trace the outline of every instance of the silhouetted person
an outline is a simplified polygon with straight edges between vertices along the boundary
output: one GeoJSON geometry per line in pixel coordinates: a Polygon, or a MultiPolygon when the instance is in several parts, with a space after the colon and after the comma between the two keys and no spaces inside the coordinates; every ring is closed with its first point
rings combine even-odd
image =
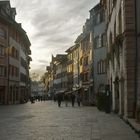
{"type": "Polygon", "coordinates": [[[76,96],[76,101],[77,99],[78,106],[80,106],[81,98],[80,94],[78,93],[76,96]]]}
{"type": "Polygon", "coordinates": [[[75,100],[75,96],[73,92],[71,95],[71,97],[72,107],[74,107],[75,100]]]}
{"type": "Polygon", "coordinates": [[[66,108],[68,105],[68,94],[66,93],[65,92],[64,97],[66,108]]]}
{"type": "Polygon", "coordinates": [[[34,98],[35,97],[30,97],[30,101],[31,103],[35,103],[34,98]]]}
{"type": "Polygon", "coordinates": [[[57,93],[57,98],[59,108],[61,106],[62,98],[62,94],[60,92],[58,95],[57,93]]]}
{"type": "Polygon", "coordinates": [[[53,100],[54,98],[54,102],[56,102],[57,98],[56,100],[56,96],[55,94],[53,100]]]}

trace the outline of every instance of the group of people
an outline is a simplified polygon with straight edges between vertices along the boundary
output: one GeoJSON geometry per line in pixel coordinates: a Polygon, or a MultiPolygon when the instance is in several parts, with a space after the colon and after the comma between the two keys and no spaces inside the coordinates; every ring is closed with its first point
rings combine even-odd
{"type": "Polygon", "coordinates": [[[61,102],[62,102],[64,98],[66,108],[68,106],[68,102],[71,101],[72,107],[74,107],[75,101],[76,100],[78,104],[79,107],[81,102],[81,97],[79,93],[75,94],[73,93],[69,94],[65,93],[64,94],[60,93],[56,95],[58,96],[54,99],[56,100],[57,99],[58,104],[59,108],[61,106],[61,102]]]}

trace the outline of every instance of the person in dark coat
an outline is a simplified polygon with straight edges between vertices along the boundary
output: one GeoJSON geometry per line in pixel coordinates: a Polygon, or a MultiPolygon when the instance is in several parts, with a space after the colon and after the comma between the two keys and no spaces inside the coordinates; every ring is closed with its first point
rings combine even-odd
{"type": "Polygon", "coordinates": [[[68,105],[68,94],[66,93],[65,92],[64,97],[66,108],[68,105]]]}
{"type": "Polygon", "coordinates": [[[76,96],[76,99],[79,107],[80,107],[81,97],[79,92],[76,96]]]}
{"type": "Polygon", "coordinates": [[[60,93],[58,93],[57,96],[58,106],[61,107],[62,98],[62,94],[60,93]]]}
{"type": "Polygon", "coordinates": [[[54,100],[55,103],[57,99],[56,95],[55,94],[53,98],[54,100]]]}
{"type": "Polygon", "coordinates": [[[32,104],[35,103],[34,97],[30,97],[30,101],[32,104]]]}
{"type": "Polygon", "coordinates": [[[72,107],[74,107],[75,99],[75,95],[76,94],[72,93],[71,96],[72,107]]]}

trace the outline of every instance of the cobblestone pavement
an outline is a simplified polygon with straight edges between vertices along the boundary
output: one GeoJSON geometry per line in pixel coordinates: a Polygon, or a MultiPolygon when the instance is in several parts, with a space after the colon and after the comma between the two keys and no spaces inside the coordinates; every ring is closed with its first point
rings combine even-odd
{"type": "Polygon", "coordinates": [[[64,104],[59,108],[55,102],[51,101],[45,102],[37,102],[34,104],[27,103],[27,104],[7,106],[0,106],[0,140],[139,140],[138,136],[134,132],[133,130],[118,117],[112,114],[111,115],[100,112],[94,107],[71,107],[69,104],[69,107],[65,107],[64,104]]]}

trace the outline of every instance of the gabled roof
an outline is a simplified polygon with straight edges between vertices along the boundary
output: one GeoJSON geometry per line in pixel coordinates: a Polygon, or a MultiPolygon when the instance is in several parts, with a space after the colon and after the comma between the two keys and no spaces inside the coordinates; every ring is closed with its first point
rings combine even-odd
{"type": "Polygon", "coordinates": [[[65,51],[65,52],[69,53],[72,52],[73,49],[75,45],[73,46],[72,46],[65,51]]]}
{"type": "Polygon", "coordinates": [[[100,11],[100,8],[101,4],[99,2],[98,4],[94,6],[90,11],[89,9],[90,14],[91,12],[95,12],[96,13],[99,9],[100,11]]]}
{"type": "Polygon", "coordinates": [[[75,43],[79,43],[83,38],[83,33],[81,33],[77,38],[75,41],[75,43]]]}
{"type": "Polygon", "coordinates": [[[54,56],[52,61],[55,62],[60,62],[61,63],[62,62],[66,62],[67,60],[67,54],[57,54],[55,58],[54,56]]]}

